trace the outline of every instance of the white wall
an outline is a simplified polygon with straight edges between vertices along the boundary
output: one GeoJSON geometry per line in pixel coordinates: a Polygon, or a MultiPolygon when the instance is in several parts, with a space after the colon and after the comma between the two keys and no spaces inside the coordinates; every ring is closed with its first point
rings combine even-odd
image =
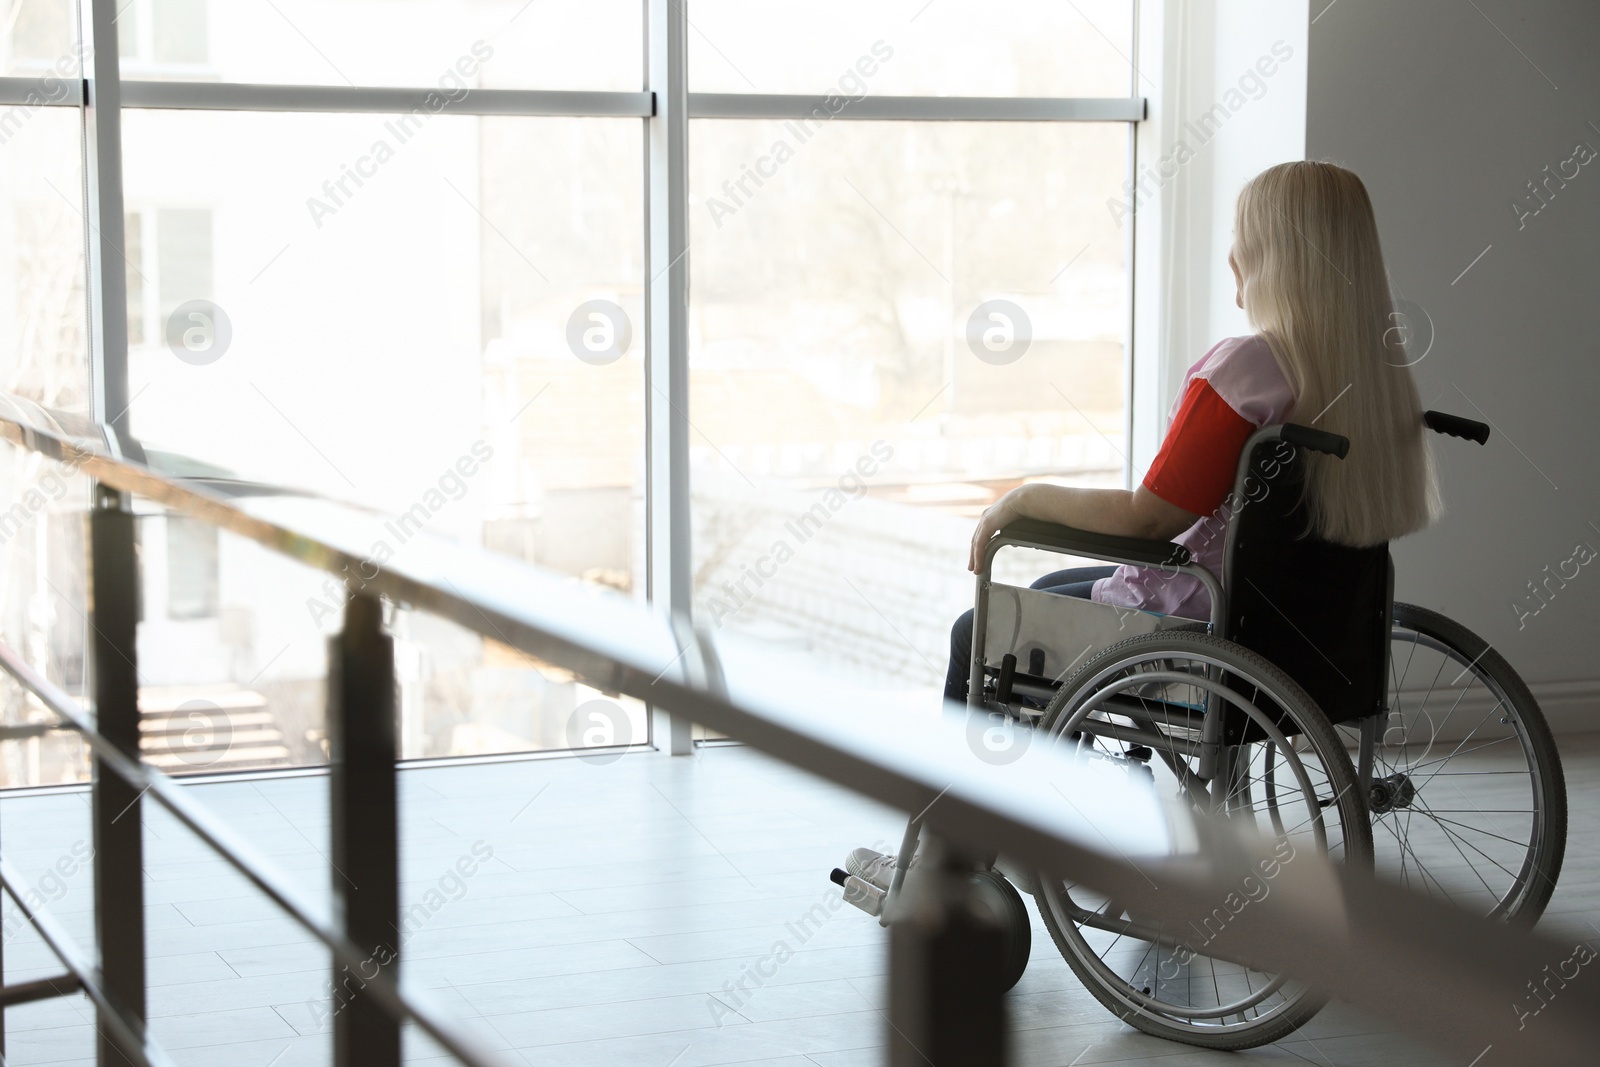
{"type": "Polygon", "coordinates": [[[1512,199],[1530,198],[1527,183],[1570,158],[1577,142],[1600,150],[1599,6],[1591,0],[1478,0],[1476,7],[1453,0],[1342,0],[1325,11],[1319,9],[1310,33],[1307,145],[1309,157],[1338,161],[1362,174],[1374,199],[1392,280],[1402,295],[1424,308],[1433,325],[1434,345],[1416,369],[1425,405],[1490,421],[1497,430],[1486,448],[1441,438],[1437,449],[1449,513],[1437,526],[1396,546],[1398,594],[1458,618],[1492,642],[1530,682],[1558,728],[1593,729],[1600,678],[1594,647],[1600,621],[1600,561],[1580,567],[1576,579],[1549,585],[1548,605],[1524,617],[1536,605],[1526,585],[1570,558],[1580,542],[1600,549],[1600,497],[1592,435],[1600,394],[1600,322],[1596,315],[1596,237],[1600,235],[1600,159],[1582,166],[1537,214],[1520,220],[1512,199]]]}

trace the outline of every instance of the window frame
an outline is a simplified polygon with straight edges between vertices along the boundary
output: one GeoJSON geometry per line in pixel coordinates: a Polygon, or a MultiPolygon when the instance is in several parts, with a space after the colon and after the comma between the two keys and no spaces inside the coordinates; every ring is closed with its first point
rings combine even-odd
{"type": "MultiPolygon", "coordinates": [[[[452,108],[453,114],[639,118],[644,140],[644,226],[645,566],[645,597],[660,610],[687,625],[692,611],[690,554],[688,286],[689,282],[688,123],[696,118],[764,119],[808,116],[825,96],[689,92],[687,42],[691,31],[685,0],[640,0],[644,45],[639,92],[478,89],[452,108]]],[[[183,109],[284,112],[405,113],[422,106],[432,90],[426,87],[325,86],[198,81],[122,80],[120,47],[95,47],[117,37],[118,0],[90,0],[82,5],[83,79],[42,94],[42,78],[0,77],[0,105],[78,107],[84,123],[91,413],[120,439],[128,441],[129,359],[121,131],[123,109],[183,109]]],[[[1137,173],[1139,126],[1147,119],[1147,100],[1137,92],[1136,67],[1129,73],[1129,96],[1113,98],[878,96],[858,102],[835,118],[845,121],[1119,122],[1131,125],[1129,175],[1137,173]]],[[[1128,229],[1129,292],[1125,378],[1130,443],[1150,435],[1147,420],[1138,418],[1148,392],[1135,347],[1140,304],[1136,299],[1147,240],[1132,223],[1128,229]]],[[[673,719],[667,730],[672,753],[692,750],[691,724],[673,719]]],[[[1133,12],[1135,56],[1142,41],[1146,6],[1135,0],[1133,12]]],[[[131,58],[130,68],[149,65],[131,58]]]]}

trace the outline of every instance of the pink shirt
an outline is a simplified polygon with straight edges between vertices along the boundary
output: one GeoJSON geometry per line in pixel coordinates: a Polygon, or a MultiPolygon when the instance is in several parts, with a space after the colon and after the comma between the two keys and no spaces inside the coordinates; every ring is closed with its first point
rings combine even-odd
{"type": "MultiPolygon", "coordinates": [[[[1294,405],[1293,393],[1264,337],[1254,335],[1222,340],[1188,370],[1171,413],[1161,451],[1144,480],[1146,487],[1170,503],[1207,515],[1173,540],[1188,549],[1194,560],[1221,579],[1228,506],[1223,501],[1233,482],[1244,440],[1258,427],[1286,421],[1294,405]]],[[[1099,602],[1203,620],[1210,618],[1210,596],[1197,578],[1153,568],[1122,566],[1110,577],[1096,581],[1091,598],[1099,602]]]]}

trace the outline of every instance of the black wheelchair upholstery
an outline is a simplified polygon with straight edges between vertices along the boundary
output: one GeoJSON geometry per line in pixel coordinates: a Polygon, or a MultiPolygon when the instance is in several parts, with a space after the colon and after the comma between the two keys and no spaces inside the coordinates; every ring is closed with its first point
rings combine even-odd
{"type": "MultiPolygon", "coordinates": [[[[1234,495],[1225,551],[1223,583],[1229,595],[1223,636],[1267,658],[1297,681],[1335,724],[1381,714],[1385,705],[1392,594],[1392,565],[1387,543],[1361,548],[1342,546],[1309,535],[1304,493],[1307,450],[1280,439],[1261,440],[1251,451],[1234,495]]],[[[1224,732],[1229,742],[1254,741],[1235,728],[1224,732]]]]}

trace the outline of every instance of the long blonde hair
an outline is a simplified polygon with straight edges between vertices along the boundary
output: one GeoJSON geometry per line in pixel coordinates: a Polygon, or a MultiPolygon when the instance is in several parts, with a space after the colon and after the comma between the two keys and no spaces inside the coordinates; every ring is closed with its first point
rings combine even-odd
{"type": "Polygon", "coordinates": [[[1236,206],[1234,258],[1242,283],[1244,309],[1252,325],[1266,338],[1296,398],[1293,420],[1349,437],[1351,450],[1343,461],[1314,453],[1307,457],[1306,497],[1312,534],[1351,547],[1373,545],[1421,529],[1440,513],[1440,506],[1418,392],[1406,359],[1370,199],[1357,174],[1330,163],[1303,161],[1277,165],[1256,176],[1242,190],[1236,206]]]}

